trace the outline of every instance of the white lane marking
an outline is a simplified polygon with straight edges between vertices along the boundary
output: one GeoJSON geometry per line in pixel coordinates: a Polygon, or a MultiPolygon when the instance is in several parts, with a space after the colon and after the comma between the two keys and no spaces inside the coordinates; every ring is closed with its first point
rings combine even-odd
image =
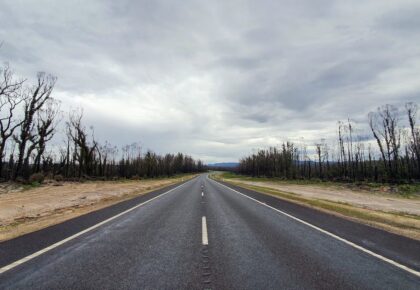
{"type": "Polygon", "coordinates": [[[201,194],[202,198],[204,196],[204,192],[202,192],[201,194]]]}
{"type": "Polygon", "coordinates": [[[138,208],[139,207],[144,205],[175,190],[182,186],[183,186],[191,181],[196,178],[193,179],[159,195],[148,200],[124,211],[103,221],[88,228],[69,237],[64,239],[49,246],[34,253],[0,268],[0,274],[1,274],[13,268],[43,254],[61,245],[78,237],[99,227],[109,222],[138,208]]]}
{"type": "Polygon", "coordinates": [[[218,184],[227,188],[231,190],[236,193],[241,195],[262,205],[274,210],[292,219],[308,226],[325,234],[346,244],[361,251],[377,258],[392,265],[408,272],[420,278],[420,272],[410,268],[395,261],[391,259],[385,257],[354,243],[325,230],[307,222],[285,212],[275,208],[263,202],[259,201],[240,192],[229,187],[214,180],[211,180],[218,184]]]}
{"type": "Polygon", "coordinates": [[[207,225],[206,218],[204,215],[202,218],[202,244],[204,245],[208,245],[208,240],[207,225]]]}

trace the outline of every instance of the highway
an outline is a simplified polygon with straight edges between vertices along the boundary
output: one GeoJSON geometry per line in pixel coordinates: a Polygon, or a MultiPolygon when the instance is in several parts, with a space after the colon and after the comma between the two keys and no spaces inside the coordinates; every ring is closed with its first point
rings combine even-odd
{"type": "Polygon", "coordinates": [[[392,234],[255,192],[224,184],[209,179],[207,174],[203,174],[187,182],[151,193],[121,204],[27,235],[0,244],[0,289],[420,289],[420,242],[392,234]]]}

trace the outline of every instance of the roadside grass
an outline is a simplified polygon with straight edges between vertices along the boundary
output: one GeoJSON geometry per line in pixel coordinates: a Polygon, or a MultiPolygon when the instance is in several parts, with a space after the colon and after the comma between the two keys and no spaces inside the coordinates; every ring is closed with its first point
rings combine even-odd
{"type": "Polygon", "coordinates": [[[230,172],[220,172],[211,175],[223,179],[240,180],[244,181],[261,182],[273,182],[281,184],[306,185],[313,185],[327,187],[344,188],[352,190],[360,191],[360,190],[371,193],[380,193],[393,194],[399,197],[412,198],[420,197],[420,183],[406,184],[392,184],[368,182],[340,182],[317,179],[308,179],[298,180],[286,179],[275,177],[253,177],[230,172]]]}
{"type": "MultiPolygon", "coordinates": [[[[171,180],[179,180],[179,179],[183,180],[187,180],[192,178],[198,175],[199,174],[189,173],[184,173],[180,174],[177,174],[169,176],[150,177],[126,178],[121,178],[113,180],[103,180],[103,182],[123,183],[127,183],[135,181],[150,181],[171,180]]],[[[101,182],[102,180],[101,181],[95,180],[87,180],[82,182],[101,182]]]]}
{"type": "MultiPolygon", "coordinates": [[[[234,185],[266,194],[295,203],[313,208],[332,214],[355,221],[377,227],[401,235],[420,240],[420,216],[415,215],[402,212],[387,212],[357,207],[344,202],[338,202],[321,199],[316,199],[306,198],[293,193],[260,186],[244,184],[239,181],[243,180],[262,181],[262,179],[243,179],[240,175],[218,173],[210,175],[211,178],[224,181],[234,185]],[[233,176],[233,178],[228,178],[228,176],[233,176]]],[[[266,180],[272,181],[271,178],[266,180]]]]}
{"type": "Polygon", "coordinates": [[[25,184],[22,186],[22,190],[25,191],[33,189],[41,186],[41,183],[37,182],[31,182],[33,183],[25,184]]]}

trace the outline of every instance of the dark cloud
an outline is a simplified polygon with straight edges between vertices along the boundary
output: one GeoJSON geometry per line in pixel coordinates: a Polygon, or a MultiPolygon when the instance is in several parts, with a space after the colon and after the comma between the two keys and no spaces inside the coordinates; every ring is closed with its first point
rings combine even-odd
{"type": "Polygon", "coordinates": [[[367,112],[384,103],[401,104],[407,101],[419,101],[420,42],[418,38],[420,7],[415,1],[366,1],[359,6],[352,1],[309,0],[248,1],[97,1],[5,0],[0,11],[0,38],[4,43],[0,50],[0,62],[8,61],[18,74],[26,78],[34,77],[37,71],[47,71],[59,77],[54,96],[62,100],[64,108],[84,106],[86,122],[95,126],[95,131],[102,141],[108,140],[118,145],[139,141],[146,147],[160,152],[185,151],[210,162],[235,160],[254,148],[276,145],[285,140],[299,141],[303,137],[309,144],[320,138],[335,135],[336,121],[350,118],[365,125],[367,112]]]}

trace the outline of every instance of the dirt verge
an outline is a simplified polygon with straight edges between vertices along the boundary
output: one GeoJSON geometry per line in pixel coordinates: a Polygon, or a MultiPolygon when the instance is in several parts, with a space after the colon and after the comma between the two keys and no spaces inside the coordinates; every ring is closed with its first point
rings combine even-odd
{"type": "Polygon", "coordinates": [[[73,182],[66,182],[62,183],[52,182],[45,184],[35,188],[28,188],[11,184],[2,184],[0,187],[0,242],[62,222],[67,220],[111,205],[160,188],[192,178],[193,174],[188,176],[160,179],[120,181],[100,181],[79,183],[73,182]]]}

